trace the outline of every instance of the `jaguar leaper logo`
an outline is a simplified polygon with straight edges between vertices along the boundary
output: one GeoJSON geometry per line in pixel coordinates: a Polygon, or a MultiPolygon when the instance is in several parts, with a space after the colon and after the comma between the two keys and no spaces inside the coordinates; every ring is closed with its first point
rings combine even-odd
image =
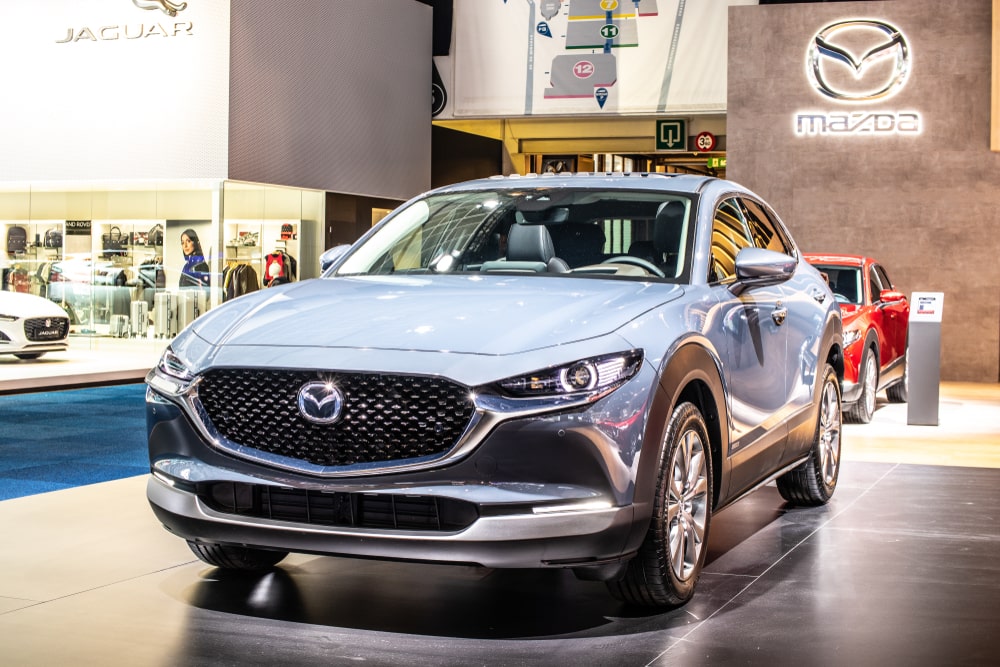
{"type": "Polygon", "coordinates": [[[172,2],[169,0],[133,0],[133,4],[137,7],[146,10],[154,10],[159,9],[169,16],[176,17],[177,13],[187,8],[187,2],[172,2]]]}
{"type": "MultiPolygon", "coordinates": [[[[60,44],[82,42],[109,42],[131,40],[154,36],[165,37],[193,36],[194,23],[190,21],[165,21],[161,19],[160,22],[129,24],[110,24],[95,28],[84,26],[78,28],[70,27],[66,29],[66,35],[54,41],[60,44]]],[[[137,8],[145,10],[159,10],[170,17],[176,17],[178,12],[184,11],[188,7],[188,2],[178,2],[171,0],[131,0],[137,8]]]]}

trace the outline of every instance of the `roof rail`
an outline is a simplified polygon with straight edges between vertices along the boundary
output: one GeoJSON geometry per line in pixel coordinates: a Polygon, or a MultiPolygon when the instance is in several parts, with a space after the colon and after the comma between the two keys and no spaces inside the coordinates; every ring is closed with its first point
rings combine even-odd
{"type": "Polygon", "coordinates": [[[568,172],[556,173],[546,172],[542,173],[530,172],[523,174],[514,173],[506,175],[495,175],[487,177],[492,179],[519,178],[553,178],[574,176],[577,177],[589,177],[594,176],[598,177],[613,176],[638,178],[657,177],[661,177],[670,178],[680,176],[685,174],[658,172],[627,172],[604,171],[600,172],[568,172]]]}

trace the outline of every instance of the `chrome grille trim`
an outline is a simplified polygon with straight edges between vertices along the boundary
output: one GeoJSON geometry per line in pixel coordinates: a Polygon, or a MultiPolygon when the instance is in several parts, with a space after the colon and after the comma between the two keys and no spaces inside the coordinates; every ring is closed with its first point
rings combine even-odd
{"type": "Polygon", "coordinates": [[[199,377],[189,403],[201,428],[215,445],[234,454],[277,467],[322,476],[368,474],[389,469],[423,467],[449,457],[480,417],[470,390],[447,379],[431,376],[343,373],[328,371],[244,368],[210,368],[199,377]],[[335,381],[345,394],[344,417],[333,425],[312,424],[298,413],[297,392],[302,385],[314,380],[335,381]]]}
{"type": "Polygon", "coordinates": [[[57,317],[49,317],[29,318],[24,321],[24,332],[27,340],[33,342],[43,342],[58,341],[63,339],[68,335],[69,325],[69,321],[68,317],[57,317]],[[43,335],[44,332],[52,332],[47,335],[43,335]]]}

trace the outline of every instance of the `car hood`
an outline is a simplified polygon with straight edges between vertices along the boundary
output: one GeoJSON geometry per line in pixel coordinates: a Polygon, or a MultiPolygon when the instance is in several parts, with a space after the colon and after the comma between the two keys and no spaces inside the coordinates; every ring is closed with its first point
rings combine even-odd
{"type": "Polygon", "coordinates": [[[841,304],[840,306],[842,317],[843,325],[845,329],[854,324],[861,316],[865,312],[863,308],[855,304],[841,304]]]}
{"type": "Polygon", "coordinates": [[[22,317],[67,317],[67,313],[57,304],[47,299],[30,294],[6,291],[0,291],[0,314],[22,317]]]}
{"type": "Polygon", "coordinates": [[[249,346],[338,348],[373,350],[432,351],[492,355],[513,354],[585,340],[611,333],[648,310],[681,296],[683,287],[669,284],[588,279],[484,276],[368,276],[310,280],[263,290],[236,299],[197,318],[189,330],[212,346],[249,346]]]}

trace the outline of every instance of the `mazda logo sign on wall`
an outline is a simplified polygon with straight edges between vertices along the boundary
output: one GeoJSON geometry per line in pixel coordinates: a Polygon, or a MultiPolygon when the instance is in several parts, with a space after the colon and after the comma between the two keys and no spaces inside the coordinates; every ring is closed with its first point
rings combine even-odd
{"type": "Polygon", "coordinates": [[[819,93],[834,99],[855,102],[871,101],[891,95],[898,91],[905,83],[911,67],[909,45],[900,30],[888,23],[878,20],[856,19],[836,22],[826,26],[818,32],[810,43],[807,59],[807,70],[810,81],[819,93]]]}
{"type": "Polygon", "coordinates": [[[297,400],[298,408],[301,416],[312,423],[321,424],[331,424],[339,420],[343,406],[343,395],[339,389],[330,382],[312,381],[302,386],[299,390],[297,400]]]}

